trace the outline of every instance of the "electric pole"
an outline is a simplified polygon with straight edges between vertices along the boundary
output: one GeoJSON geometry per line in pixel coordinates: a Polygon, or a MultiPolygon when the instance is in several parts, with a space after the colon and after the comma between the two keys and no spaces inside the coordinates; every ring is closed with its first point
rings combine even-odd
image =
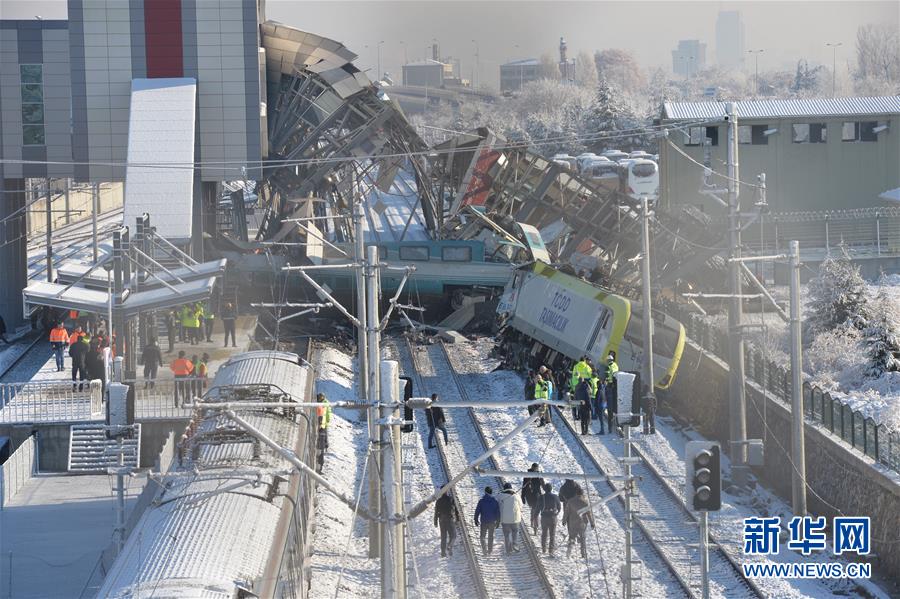
{"type": "Polygon", "coordinates": [[[52,246],[52,208],[50,184],[50,178],[44,179],[46,187],[46,259],[47,281],[53,283],[52,246]]]}
{"type": "Polygon", "coordinates": [[[745,395],[744,382],[744,351],[742,321],[741,239],[739,200],[738,120],[734,104],[730,102],[726,104],[726,116],[728,131],[727,164],[731,259],[729,263],[729,273],[731,298],[728,317],[730,386],[729,399],[729,422],[733,479],[735,485],[741,489],[746,487],[748,475],[747,465],[745,395]]]}
{"type": "MultiPolygon", "coordinates": [[[[366,283],[364,269],[360,266],[355,269],[355,275],[357,314],[360,325],[357,329],[357,352],[358,372],[357,381],[358,397],[362,400],[367,399],[368,374],[366,300],[366,283]]],[[[363,216],[363,206],[361,202],[357,202],[353,208],[353,233],[354,237],[353,260],[355,264],[361,265],[365,258],[365,250],[364,235],[362,226],[363,216]]]]}
{"type": "Polygon", "coordinates": [[[804,418],[802,394],[802,364],[800,302],[800,265],[799,242],[793,239],[790,243],[790,265],[791,269],[790,294],[791,365],[792,383],[792,507],[795,516],[801,517],[807,515],[804,425],[804,418]]]}
{"type": "Polygon", "coordinates": [[[652,297],[651,288],[650,262],[649,204],[646,194],[642,194],[642,232],[643,252],[642,269],[643,337],[643,374],[645,417],[643,427],[644,433],[655,434],[655,402],[653,356],[653,325],[651,301],[652,297]]]}
{"type": "MultiPolygon", "coordinates": [[[[377,414],[375,409],[380,397],[379,365],[380,359],[380,342],[378,300],[379,296],[378,255],[378,248],[373,245],[366,248],[365,276],[366,280],[366,331],[368,367],[368,401],[371,407],[368,413],[368,421],[370,448],[374,448],[381,440],[376,422],[377,414]]],[[[373,451],[371,455],[374,462],[370,468],[369,489],[369,500],[370,510],[377,518],[383,515],[381,496],[380,473],[383,467],[380,451],[373,451]]],[[[381,525],[378,520],[372,520],[369,531],[370,536],[369,557],[378,557],[388,549],[380,546],[380,535],[381,525]]]]}
{"type": "Polygon", "coordinates": [[[98,224],[99,202],[99,183],[91,183],[92,203],[92,246],[93,262],[98,263],[98,224]]]}

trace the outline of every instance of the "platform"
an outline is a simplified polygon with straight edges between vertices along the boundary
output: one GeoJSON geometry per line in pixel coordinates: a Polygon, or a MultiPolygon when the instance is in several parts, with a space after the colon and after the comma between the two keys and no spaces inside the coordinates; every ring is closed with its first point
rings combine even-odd
{"type": "MultiPolygon", "coordinates": [[[[116,482],[108,475],[87,475],[41,474],[29,480],[0,513],[0,555],[0,578],[3,582],[0,596],[18,599],[64,599],[93,596],[95,591],[86,588],[103,550],[112,542],[115,514],[112,489],[116,482]]],[[[146,478],[132,478],[127,494],[127,507],[131,509],[144,485],[146,478]]]]}

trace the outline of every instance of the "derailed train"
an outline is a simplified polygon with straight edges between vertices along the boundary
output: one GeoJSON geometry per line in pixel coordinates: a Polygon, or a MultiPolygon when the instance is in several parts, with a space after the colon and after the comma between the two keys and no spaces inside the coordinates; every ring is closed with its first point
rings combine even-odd
{"type": "MultiPolygon", "coordinates": [[[[615,350],[620,370],[640,372],[643,354],[641,305],[556,269],[542,262],[535,262],[516,271],[508,284],[498,305],[498,312],[501,322],[506,328],[506,343],[517,347],[523,362],[539,361],[553,368],[562,366],[562,362],[576,360],[585,355],[590,356],[594,364],[604,363],[609,351],[615,350]]],[[[673,383],[685,344],[685,330],[682,324],[670,316],[654,310],[653,337],[655,388],[666,389],[673,383]]]]}
{"type": "MultiPolygon", "coordinates": [[[[306,547],[315,491],[314,481],[298,472],[285,458],[262,444],[218,410],[196,412],[176,449],[176,458],[153,502],[146,508],[104,580],[97,596],[106,598],[155,597],[197,597],[231,599],[239,597],[305,597],[309,578],[306,547]]],[[[234,412],[282,446],[293,450],[299,459],[315,467],[315,424],[312,412],[290,406],[295,402],[307,401],[312,391],[312,376],[296,354],[259,350],[237,355],[220,367],[203,399],[207,401],[239,401],[243,403],[284,403],[285,408],[234,408],[234,412]]]]}

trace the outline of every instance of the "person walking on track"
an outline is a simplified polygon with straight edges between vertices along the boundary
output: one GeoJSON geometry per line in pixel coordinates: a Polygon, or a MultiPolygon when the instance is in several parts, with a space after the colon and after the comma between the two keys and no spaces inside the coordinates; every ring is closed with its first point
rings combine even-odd
{"type": "Polygon", "coordinates": [[[76,388],[76,380],[82,381],[78,386],[78,391],[82,391],[84,387],[83,381],[88,380],[86,360],[89,349],[89,337],[82,335],[73,343],[69,347],[69,354],[72,360],[72,372],[73,392],[76,388]]]}
{"type": "Polygon", "coordinates": [[[56,368],[58,372],[64,371],[64,353],[68,346],[69,335],[62,322],[57,322],[53,329],[50,331],[49,338],[50,345],[54,353],[56,361],[56,368]]]}
{"type": "Polygon", "coordinates": [[[592,529],[595,528],[595,522],[589,505],[583,493],[580,493],[566,500],[564,518],[568,531],[568,538],[567,557],[571,555],[572,545],[577,540],[580,545],[582,559],[587,557],[586,550],[585,532],[587,524],[590,523],[592,529]]]}
{"type": "Polygon", "coordinates": [[[580,379],[575,389],[575,399],[580,408],[580,429],[581,435],[587,435],[589,431],[589,427],[591,416],[591,408],[590,385],[588,381],[584,379],[580,379]]]}
{"type": "MultiPolygon", "coordinates": [[[[539,514],[539,508],[538,504],[544,483],[543,477],[535,476],[524,479],[521,491],[524,502],[527,503],[530,509],[530,521],[533,532],[536,536],[538,530],[539,514]]],[[[529,469],[529,472],[539,473],[539,464],[533,463],[529,469]]]]}
{"type": "Polygon", "coordinates": [[[236,311],[234,305],[231,303],[226,303],[220,314],[223,323],[225,334],[224,343],[224,347],[228,347],[228,338],[230,333],[232,343],[232,347],[236,347],[235,331],[236,329],[236,311]]]}
{"type": "Polygon", "coordinates": [[[161,351],[155,339],[153,339],[144,348],[142,354],[142,360],[144,367],[143,372],[145,381],[144,388],[155,388],[155,379],[157,378],[158,370],[163,362],[161,351]]]}
{"type": "Polygon", "coordinates": [[[553,493],[553,489],[551,483],[546,483],[543,488],[544,492],[540,499],[541,543],[542,553],[548,553],[548,539],[549,541],[549,554],[552,558],[555,552],[556,544],[556,528],[559,514],[562,508],[559,497],[553,493]]]}
{"type": "Polygon", "coordinates": [[[428,448],[434,448],[434,439],[436,429],[442,431],[444,439],[444,444],[448,443],[448,434],[446,428],[446,419],[442,408],[436,405],[438,401],[438,396],[435,392],[431,397],[432,403],[430,407],[426,409],[426,418],[429,429],[428,448]]]}
{"type": "Polygon", "coordinates": [[[486,486],[484,494],[477,504],[474,516],[474,520],[475,526],[480,526],[480,541],[483,554],[488,555],[492,554],[494,541],[494,530],[500,526],[500,504],[493,495],[493,491],[490,486],[486,486]]]}
{"type": "Polygon", "coordinates": [[[449,491],[438,499],[435,506],[434,525],[440,528],[441,544],[441,557],[453,556],[452,546],[456,536],[455,523],[459,519],[457,510],[449,491]]]}
{"type": "Polygon", "coordinates": [[[513,489],[511,484],[507,482],[504,485],[498,501],[501,509],[501,524],[504,536],[505,551],[507,555],[513,553],[520,552],[516,544],[518,529],[522,522],[522,503],[520,499],[513,489]]]}

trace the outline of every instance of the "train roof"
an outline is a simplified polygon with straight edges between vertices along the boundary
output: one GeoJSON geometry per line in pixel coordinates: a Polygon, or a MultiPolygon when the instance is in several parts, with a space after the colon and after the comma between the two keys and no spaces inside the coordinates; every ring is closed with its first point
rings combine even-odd
{"type": "Polygon", "coordinates": [[[204,397],[208,401],[214,401],[221,396],[224,389],[236,386],[271,386],[293,397],[302,398],[306,389],[308,369],[300,365],[300,357],[295,353],[262,350],[242,353],[233,356],[218,369],[204,397]]]}

